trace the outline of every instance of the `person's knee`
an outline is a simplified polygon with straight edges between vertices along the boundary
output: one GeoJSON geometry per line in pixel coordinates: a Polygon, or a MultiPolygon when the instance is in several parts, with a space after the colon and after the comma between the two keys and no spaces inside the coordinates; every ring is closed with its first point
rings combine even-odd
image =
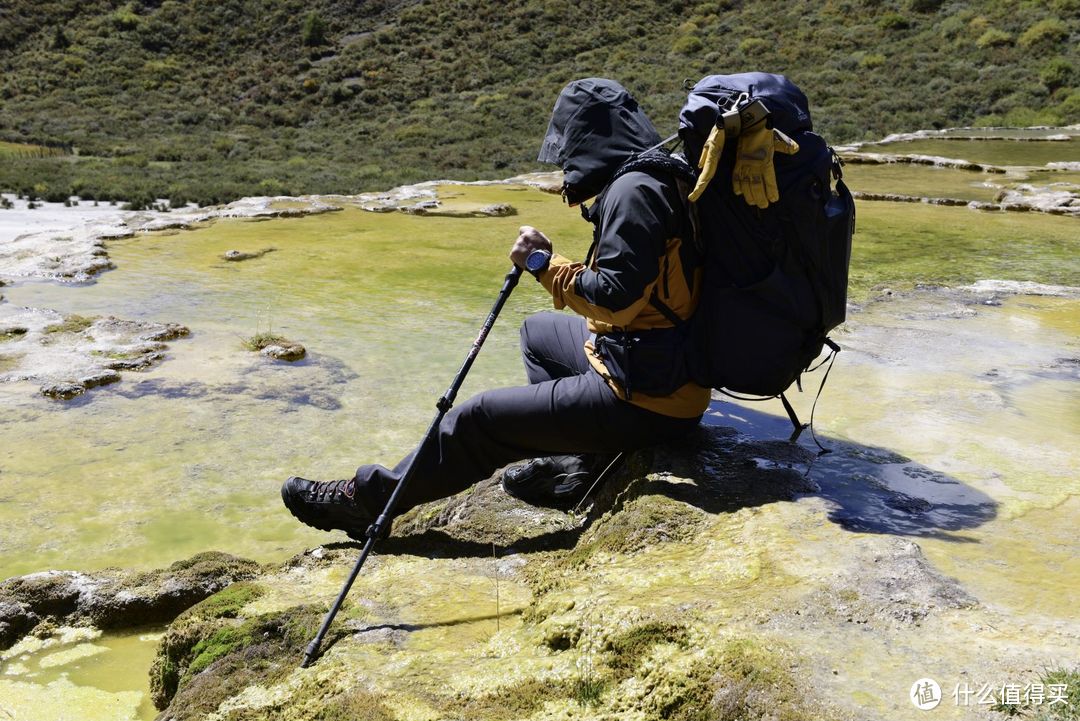
{"type": "Polygon", "coordinates": [[[522,353],[532,358],[536,358],[536,344],[541,338],[546,337],[546,333],[541,328],[542,325],[550,325],[550,320],[544,319],[547,313],[539,313],[528,316],[522,323],[519,331],[520,339],[520,346],[522,353]]]}

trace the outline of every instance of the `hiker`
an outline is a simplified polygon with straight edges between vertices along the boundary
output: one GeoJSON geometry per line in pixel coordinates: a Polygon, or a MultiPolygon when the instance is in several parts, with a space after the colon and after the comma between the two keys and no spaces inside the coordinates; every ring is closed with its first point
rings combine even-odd
{"type": "MultiPolygon", "coordinates": [[[[710,389],[688,381],[682,369],[680,339],[668,310],[685,321],[696,306],[702,261],[691,238],[686,202],[671,175],[655,167],[627,168],[627,161],[661,142],[657,131],[629,92],[614,80],[590,78],[569,83],[558,97],[538,159],[564,170],[563,199],[594,224],[594,240],[584,263],[573,262],[555,252],[552,241],[537,229],[523,225],[509,255],[514,263],[532,274],[552,297],[554,308],[576,313],[541,312],[526,319],[519,332],[528,385],[484,391],[449,411],[434,434],[416,451],[414,475],[400,497],[395,513],[459,492],[515,461],[532,460],[505,470],[501,481],[506,492],[532,503],[567,508],[582,499],[596,476],[617,453],[675,439],[693,431],[710,402],[710,389]]],[[[341,529],[358,540],[381,511],[413,458],[409,455],[394,467],[362,465],[352,478],[321,483],[291,476],[282,487],[283,502],[301,522],[322,530],[341,529]]]]}

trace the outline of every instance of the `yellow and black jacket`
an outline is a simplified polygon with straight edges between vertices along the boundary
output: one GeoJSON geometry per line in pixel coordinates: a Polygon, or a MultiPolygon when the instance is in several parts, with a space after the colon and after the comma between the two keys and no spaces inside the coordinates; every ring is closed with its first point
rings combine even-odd
{"type": "Polygon", "coordinates": [[[709,404],[710,390],[685,380],[680,333],[652,300],[657,299],[681,319],[688,319],[697,305],[702,262],[690,238],[684,203],[674,176],[650,166],[624,173],[628,163],[660,143],[659,135],[633,97],[619,83],[599,77],[570,82],[556,102],[538,160],[559,165],[564,171],[563,197],[573,205],[596,196],[596,203],[582,214],[594,225],[594,240],[585,263],[576,263],[556,254],[539,279],[553,297],[555,309],[570,308],[586,318],[592,336],[584,348],[592,367],[602,374],[619,397],[654,412],[681,418],[700,416],[709,404]]]}
{"type": "Polygon", "coordinates": [[[556,254],[539,280],[552,295],[555,309],[569,308],[585,317],[592,336],[584,348],[589,361],[621,399],[663,415],[687,418],[700,416],[708,406],[711,391],[686,380],[681,367],[681,334],[651,300],[654,296],[683,320],[688,319],[697,305],[701,271],[700,257],[692,242],[678,188],[673,179],[660,171],[648,170],[622,174],[605,190],[585,216],[595,224],[594,242],[584,265],[556,254]]]}
{"type": "Polygon", "coordinates": [[[652,301],[654,295],[683,320],[689,318],[697,305],[702,263],[691,239],[685,207],[675,177],[659,169],[647,167],[626,172],[628,163],[660,143],[659,135],[636,101],[619,83],[601,77],[570,82],[557,99],[538,160],[560,166],[564,172],[563,197],[573,205],[596,196],[596,202],[583,214],[594,226],[594,240],[585,263],[576,263],[556,254],[539,279],[553,297],[555,309],[570,308],[586,318],[592,336],[584,347],[589,361],[619,397],[648,410],[674,417],[689,418],[700,416],[708,406],[711,390],[687,381],[680,332],[652,301]]]}

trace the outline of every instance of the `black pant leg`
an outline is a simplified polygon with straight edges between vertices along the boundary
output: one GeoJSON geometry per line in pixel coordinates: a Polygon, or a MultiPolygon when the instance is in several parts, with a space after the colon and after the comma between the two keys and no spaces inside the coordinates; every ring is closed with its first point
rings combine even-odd
{"type": "Polygon", "coordinates": [[[528,381],[534,383],[590,372],[590,367],[584,352],[584,343],[589,334],[583,317],[555,312],[542,312],[527,317],[520,328],[520,345],[528,381]]]}
{"type": "MultiPolygon", "coordinates": [[[[413,476],[400,498],[395,515],[421,503],[452,495],[486,478],[506,464],[526,458],[563,453],[614,453],[672,440],[691,431],[700,420],[674,418],[653,413],[618,399],[597,372],[591,372],[519,387],[496,389],[476,395],[447,413],[434,436],[419,449],[413,476]]],[[[412,460],[409,455],[392,470],[378,465],[361,466],[355,474],[363,489],[386,500],[412,460]]]]}

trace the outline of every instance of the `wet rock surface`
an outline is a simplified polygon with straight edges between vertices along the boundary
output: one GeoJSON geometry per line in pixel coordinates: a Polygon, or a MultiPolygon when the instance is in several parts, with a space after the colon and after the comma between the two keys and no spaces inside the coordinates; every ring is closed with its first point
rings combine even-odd
{"type": "Polygon", "coordinates": [[[191,332],[180,324],[133,321],[111,317],[91,318],[75,315],[65,316],[50,310],[2,305],[0,311],[0,356],[7,361],[0,365],[0,382],[29,381],[39,383],[41,394],[52,399],[67,400],[80,396],[88,390],[121,381],[123,371],[144,370],[165,358],[166,342],[186,337],[191,332]]]}
{"type": "Polygon", "coordinates": [[[269,253],[277,251],[276,248],[271,247],[256,251],[247,252],[233,249],[225,251],[221,256],[221,259],[232,262],[239,262],[259,258],[269,253]]]}
{"type": "Polygon", "coordinates": [[[306,356],[306,350],[304,346],[298,343],[292,342],[283,344],[274,343],[266,346],[260,351],[261,355],[277,360],[289,362],[293,362],[301,360],[306,356]]]}
{"type": "MultiPolygon", "coordinates": [[[[773,420],[738,409],[738,418],[723,413],[685,441],[633,454],[597,489],[578,515],[530,507],[504,494],[495,477],[451,498],[418,507],[395,520],[392,537],[379,543],[331,630],[317,664],[300,670],[301,653],[360,550],[357,543],[334,543],[308,550],[280,566],[205,601],[175,620],[163,640],[153,672],[155,701],[167,719],[321,718],[327,707],[361,709],[372,718],[567,718],[584,713],[595,718],[855,718],[856,708],[822,690],[851,680],[833,645],[847,643],[844,628],[858,629],[860,647],[924,654],[910,630],[994,622],[995,616],[959,583],[934,569],[913,539],[917,527],[938,525],[931,500],[895,511],[911,524],[869,533],[846,530],[841,516],[824,512],[838,492],[836,479],[808,471],[822,462],[812,448],[783,441],[773,420]]],[[[832,450],[847,471],[914,467],[910,460],[885,449],[838,443],[832,450]]],[[[898,495],[883,481],[868,488],[880,508],[898,495]]],[[[870,501],[850,513],[873,513],[870,501]]]]}
{"type": "Polygon", "coordinates": [[[90,625],[102,629],[131,628],[170,621],[183,611],[236,581],[256,576],[260,568],[257,563],[222,553],[207,552],[157,571],[137,572],[109,569],[93,573],[70,571],[48,571],[9,579],[0,583],[0,650],[8,648],[40,624],[90,625]]]}

